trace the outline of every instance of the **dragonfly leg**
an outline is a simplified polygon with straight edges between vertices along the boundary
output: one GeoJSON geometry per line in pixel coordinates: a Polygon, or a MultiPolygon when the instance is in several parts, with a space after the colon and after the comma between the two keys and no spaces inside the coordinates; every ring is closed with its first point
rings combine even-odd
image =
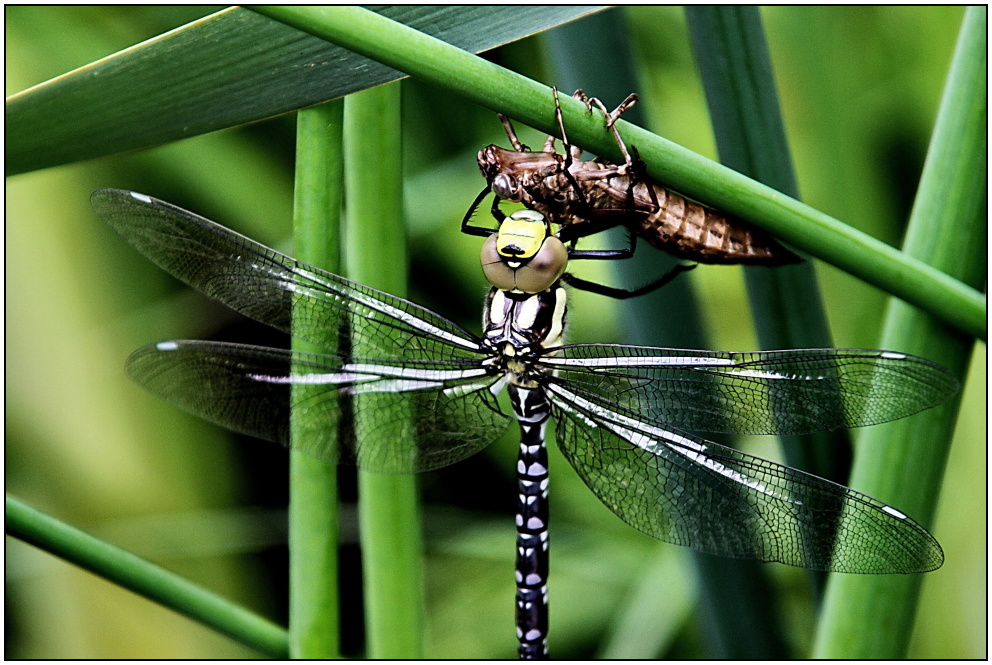
{"type": "Polygon", "coordinates": [[[617,299],[625,299],[640,296],[654,291],[673,281],[679,274],[694,269],[698,264],[680,264],[675,265],[671,270],[657,280],[633,290],[624,289],[619,287],[613,287],[578,278],[568,272],[562,276],[562,281],[575,288],[617,299]]]}
{"type": "MultiPolygon", "coordinates": [[[[461,225],[461,232],[465,234],[486,237],[496,232],[496,229],[492,229],[480,226],[475,226],[471,224],[471,219],[482,200],[491,192],[491,189],[487,186],[476,198],[463,218],[461,225]]],[[[493,207],[493,214],[499,222],[503,222],[503,214],[498,208],[498,197],[494,200],[493,207]]]]}
{"type": "MultiPolygon", "coordinates": [[[[625,219],[624,215],[606,214],[596,214],[591,217],[563,226],[557,235],[562,242],[574,244],[579,238],[587,237],[621,225],[625,225],[625,219]]],[[[574,250],[570,252],[569,259],[625,259],[633,256],[636,246],[636,236],[630,233],[628,228],[628,247],[623,249],[597,250],[574,250]]]]}
{"type": "Polygon", "coordinates": [[[611,112],[605,106],[598,98],[589,98],[587,106],[591,104],[596,106],[603,112],[606,122],[606,127],[611,131],[624,157],[626,163],[623,165],[629,169],[633,169],[633,162],[625,144],[615,127],[615,123],[625,111],[631,107],[637,102],[638,98],[637,93],[632,93],[611,112]]]}
{"type": "Polygon", "coordinates": [[[494,218],[501,224],[505,221],[506,217],[505,215],[499,207],[499,203],[501,199],[497,196],[495,196],[491,207],[491,213],[494,218]]]}
{"type": "Polygon", "coordinates": [[[519,152],[529,152],[530,148],[520,142],[517,136],[509,118],[501,113],[496,113],[507,134],[509,140],[514,149],[519,152]]]}
{"type": "MultiPolygon", "coordinates": [[[[573,148],[568,141],[564,126],[558,91],[556,87],[552,87],[555,104],[555,115],[561,135],[565,154],[561,167],[561,171],[577,195],[578,203],[581,208],[577,216],[588,218],[592,210],[584,193],[570,170],[574,160],[581,159],[581,148],[573,148]]],[[[549,143],[553,143],[553,136],[549,136],[549,143]]],[[[574,94],[584,94],[581,89],[574,94]]]]}

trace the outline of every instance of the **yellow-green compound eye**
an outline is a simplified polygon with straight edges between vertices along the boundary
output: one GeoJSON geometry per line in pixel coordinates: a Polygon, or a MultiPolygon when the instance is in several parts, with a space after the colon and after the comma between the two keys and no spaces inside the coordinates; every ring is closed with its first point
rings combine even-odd
{"type": "Polygon", "coordinates": [[[481,261],[484,273],[488,281],[501,290],[533,294],[548,290],[561,276],[567,267],[568,251],[559,239],[549,234],[549,227],[543,215],[535,211],[524,209],[514,213],[503,221],[497,234],[489,236],[483,244],[481,251],[481,261]]]}
{"type": "Polygon", "coordinates": [[[496,249],[497,243],[495,235],[488,237],[481,247],[481,262],[484,274],[489,282],[501,290],[520,292],[531,294],[541,292],[551,287],[561,276],[567,267],[568,253],[562,242],[553,236],[545,239],[541,248],[532,259],[515,267],[508,265],[506,258],[501,256],[496,249]]]}
{"type": "Polygon", "coordinates": [[[515,289],[515,283],[514,270],[507,266],[497,250],[496,234],[489,236],[482,245],[481,254],[481,265],[487,280],[494,286],[503,291],[511,291],[515,289]]]}
{"type": "Polygon", "coordinates": [[[526,261],[534,257],[541,248],[544,241],[548,234],[548,227],[542,214],[533,211],[524,209],[516,212],[505,219],[501,224],[497,234],[496,247],[500,255],[508,259],[526,261]]]}
{"type": "Polygon", "coordinates": [[[527,263],[515,271],[515,280],[516,288],[525,293],[533,294],[541,292],[551,287],[567,269],[568,251],[557,237],[549,236],[544,241],[538,253],[527,263]]]}

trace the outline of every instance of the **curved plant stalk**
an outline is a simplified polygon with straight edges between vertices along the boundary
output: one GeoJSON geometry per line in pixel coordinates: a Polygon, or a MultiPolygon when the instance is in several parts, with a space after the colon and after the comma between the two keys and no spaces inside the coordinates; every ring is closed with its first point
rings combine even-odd
{"type": "MultiPolygon", "coordinates": [[[[777,237],[935,315],[971,335],[986,339],[986,296],[938,270],[777,191],[622,120],[616,125],[627,144],[636,146],[650,176],[680,192],[742,218],[774,233],[777,237]]],[[[475,102],[519,120],[543,132],[555,133],[554,104],[548,88],[436,39],[358,7],[281,7],[253,7],[259,12],[438,85],[449,88],[475,102]]],[[[579,100],[561,99],[561,106],[571,141],[617,163],[622,159],[617,147],[602,129],[602,119],[587,113],[579,100]]]]}
{"type": "MultiPolygon", "coordinates": [[[[333,658],[339,656],[337,473],[336,467],[296,451],[291,451],[290,508],[290,651],[293,658],[333,658]]],[[[294,231],[294,257],[337,274],[340,269],[340,221],[342,197],[342,146],[343,102],[336,101],[299,111],[297,119],[294,231]]],[[[338,330],[329,329],[322,349],[293,338],[293,349],[312,352],[334,352],[338,330]]],[[[313,417],[302,411],[291,415],[294,426],[299,418],[313,417]]],[[[293,386],[294,391],[308,387],[293,386]]]]}
{"type": "Polygon", "coordinates": [[[273,658],[285,658],[288,652],[287,634],[284,629],[177,575],[139,557],[66,524],[7,495],[5,503],[6,533],[64,559],[123,587],[215,629],[273,658]]]}
{"type": "MultiPolygon", "coordinates": [[[[347,97],[345,107],[345,179],[347,212],[346,243],[346,274],[352,279],[402,297],[406,291],[407,260],[403,225],[399,83],[393,83],[347,97]]],[[[422,651],[423,600],[420,521],[415,476],[382,475],[359,471],[359,525],[362,547],[366,613],[367,656],[371,658],[419,658],[422,651]]],[[[387,439],[381,446],[411,445],[401,437],[402,424],[397,423],[388,435],[381,426],[375,434],[387,439]]],[[[371,423],[355,420],[355,439],[363,440],[371,423]]],[[[380,395],[366,395],[355,399],[375,399],[380,395]]]]}
{"type": "MultiPolygon", "coordinates": [[[[230,7],[8,97],[6,105],[6,174],[12,175],[71,162],[143,148],[273,117],[400,78],[399,72],[240,7],[230,7]]],[[[382,6],[373,10],[413,28],[440,37],[459,48],[481,52],[597,10],[588,6],[397,6],[382,6]]]]}
{"type": "MultiPolygon", "coordinates": [[[[907,231],[904,250],[978,288],[986,279],[987,132],[986,115],[986,7],[970,7],[966,12],[907,231]]],[[[851,482],[864,492],[901,506],[925,525],[933,521],[961,394],[944,404],[923,414],[868,429],[858,439],[858,453],[851,482]]],[[[905,657],[923,576],[871,576],[833,575],[829,582],[813,654],[815,658],[891,659],[905,657]]],[[[951,369],[963,380],[975,343],[899,301],[893,300],[889,306],[881,346],[911,353],[921,353],[951,369]]]]}
{"type": "MultiPolygon", "coordinates": [[[[822,213],[661,138],[622,121],[617,125],[628,144],[636,145],[652,176],[682,193],[743,218],[776,234],[779,238],[932,313],[970,334],[987,339],[985,295],[822,213]]],[[[485,61],[451,45],[357,6],[324,8],[258,7],[257,11],[444,87],[547,132],[555,130],[549,91],[545,87],[485,61]]],[[[10,136],[38,138],[42,142],[20,145],[20,139],[7,144],[9,174],[82,158],[134,148],[176,138],[174,134],[141,143],[107,146],[107,133],[93,128],[76,132],[101,146],[82,146],[78,155],[36,165],[28,162],[38,155],[48,155],[68,144],[53,132],[68,124],[64,114],[43,113],[60,99],[73,99],[72,116],[105,117],[102,106],[87,107],[73,94],[40,95],[41,86],[8,99],[7,106],[10,136]],[[20,117],[27,130],[15,131],[20,117]]],[[[573,142],[616,161],[620,157],[594,117],[585,114],[580,102],[561,100],[573,142]]],[[[89,67],[43,85],[63,85],[70,80],[84,83],[77,93],[91,93],[84,81],[128,78],[127,90],[141,89],[146,99],[155,91],[170,98],[196,99],[200,92],[163,88],[158,78],[146,77],[137,88],[125,71],[110,70],[99,76],[89,67]]],[[[223,108],[207,108],[211,115],[222,114],[226,119],[208,126],[216,129],[280,112],[273,108],[259,116],[233,117],[223,108]]],[[[233,67],[214,67],[207,89],[226,92],[233,81],[216,75],[233,67]]],[[[114,99],[115,108],[159,106],[139,96],[132,105],[109,93],[97,99],[114,99]]],[[[158,53],[144,53],[142,59],[161,63],[187,49],[171,48],[158,53]]],[[[188,128],[192,111],[179,109],[167,114],[181,128],[188,128]]],[[[144,128],[157,122],[115,122],[114,128],[144,128]]],[[[224,41],[224,47],[244,64],[243,52],[224,41]]],[[[282,112],[319,101],[302,99],[282,112]]],[[[274,71],[269,74],[277,81],[285,80],[285,72],[274,71]]],[[[197,62],[215,62],[209,57],[200,57],[197,62]]],[[[270,45],[265,39],[254,39],[254,43],[270,45]]],[[[289,39],[289,52],[299,46],[289,39]]],[[[308,71],[309,67],[295,67],[292,71],[308,71]]]]}

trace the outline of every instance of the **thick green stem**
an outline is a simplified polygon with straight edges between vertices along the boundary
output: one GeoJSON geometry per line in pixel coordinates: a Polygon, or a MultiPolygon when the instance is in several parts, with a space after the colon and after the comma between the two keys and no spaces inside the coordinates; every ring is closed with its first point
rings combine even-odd
{"type": "MultiPolygon", "coordinates": [[[[405,295],[407,266],[404,228],[402,224],[402,188],[399,84],[394,82],[346,98],[345,133],[347,228],[347,272],[350,278],[400,296],[405,295]]],[[[369,658],[419,658],[422,651],[423,598],[420,524],[415,477],[359,472],[359,525],[362,545],[368,649],[369,658]]],[[[355,439],[362,445],[373,435],[384,448],[413,444],[402,439],[403,423],[373,423],[374,409],[360,409],[360,401],[379,398],[376,394],[356,397],[355,439]]]]}
{"type": "MultiPolygon", "coordinates": [[[[975,287],[982,285],[986,277],[987,134],[986,47],[986,8],[974,7],[967,9],[906,235],[904,250],[975,287]]],[[[958,395],[941,406],[909,418],[866,430],[858,440],[858,453],[850,484],[869,494],[897,506],[925,526],[933,520],[960,400],[958,395]]],[[[835,575],[830,578],[814,650],[814,658],[888,659],[905,657],[922,582],[922,575],[878,576],[835,575]]],[[[896,300],[891,301],[881,343],[883,347],[922,355],[941,363],[963,378],[975,342],[896,300]]]]}
{"type": "MultiPolygon", "coordinates": [[[[291,655],[295,658],[331,658],[339,656],[337,476],[336,467],[294,450],[291,454],[290,537],[290,615],[291,655]]],[[[297,121],[294,232],[295,256],[300,260],[333,272],[339,272],[340,222],[342,194],[342,146],[343,102],[337,101],[299,111],[297,121]]],[[[294,339],[293,348],[300,351],[333,351],[338,331],[329,329],[322,349],[294,339]]],[[[292,415],[294,426],[311,416],[302,410],[292,415]]],[[[294,386],[294,392],[303,392],[308,386],[294,386]]],[[[300,435],[294,430],[291,436],[295,442],[300,435]]],[[[316,428],[303,426],[302,431],[316,428]]]]}

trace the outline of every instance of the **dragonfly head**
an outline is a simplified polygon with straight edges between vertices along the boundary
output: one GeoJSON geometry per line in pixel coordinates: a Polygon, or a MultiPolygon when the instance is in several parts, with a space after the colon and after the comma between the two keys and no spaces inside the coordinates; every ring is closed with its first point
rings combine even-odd
{"type": "Polygon", "coordinates": [[[551,287],[562,275],[567,267],[568,252],[563,243],[551,233],[550,225],[544,216],[534,211],[525,209],[515,212],[503,221],[497,233],[488,237],[482,246],[481,257],[483,270],[489,282],[501,290],[528,293],[539,293],[551,287]]]}

